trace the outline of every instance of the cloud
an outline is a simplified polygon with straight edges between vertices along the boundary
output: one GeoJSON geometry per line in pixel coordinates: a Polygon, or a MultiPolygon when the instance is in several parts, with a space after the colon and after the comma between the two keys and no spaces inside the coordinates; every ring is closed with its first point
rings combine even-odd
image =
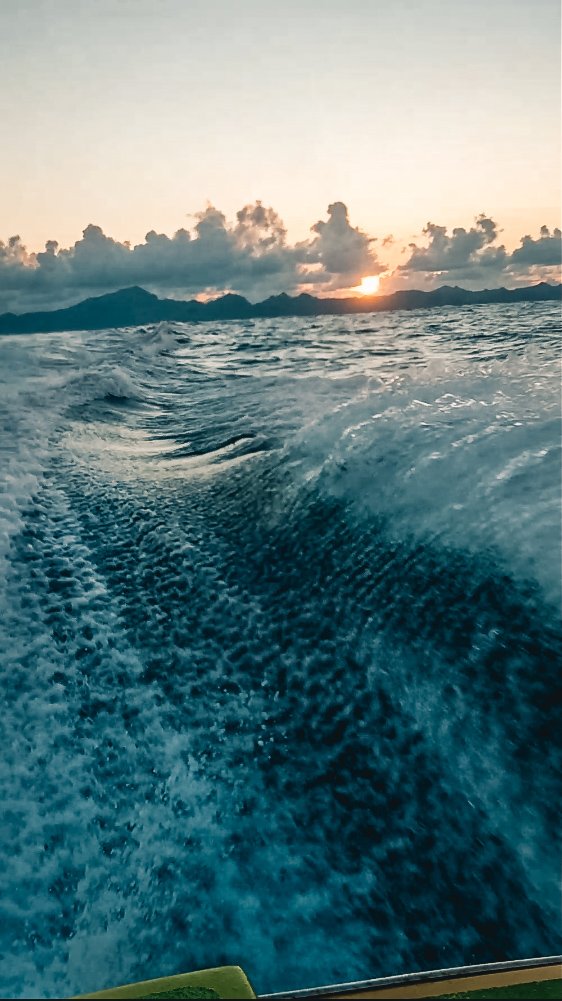
{"type": "Polygon", "coordinates": [[[330,283],[332,287],[351,287],[359,283],[363,275],[378,274],[385,270],[385,266],[379,262],[372,246],[374,239],[359,229],[350,225],[347,207],[343,202],[336,202],[328,206],[328,220],[315,223],[311,230],[318,235],[306,245],[300,245],[305,251],[304,258],[306,262],[320,265],[319,280],[330,283]]]}
{"type": "Polygon", "coordinates": [[[556,227],[551,233],[547,226],[541,226],[539,239],[534,240],[529,234],[521,238],[521,246],[512,252],[511,259],[512,265],[552,267],[556,266],[560,267],[562,263],[562,231],[556,227]]]}
{"type": "Polygon", "coordinates": [[[278,214],[271,208],[264,207],[258,200],[255,204],[246,206],[237,212],[237,225],[234,232],[239,245],[252,248],[262,253],[276,246],[280,247],[285,245],[286,235],[286,230],[278,214]]]}
{"type": "Polygon", "coordinates": [[[561,260],[561,231],[555,228],[552,232],[544,225],[537,240],[528,235],[521,238],[521,246],[509,253],[503,244],[498,243],[499,231],[497,224],[492,218],[482,214],[476,218],[474,225],[468,230],[462,227],[455,227],[450,234],[446,227],[428,223],[423,232],[426,238],[425,246],[414,243],[409,244],[410,257],[396,270],[402,277],[422,273],[425,283],[433,285],[449,280],[462,283],[468,286],[496,285],[502,282],[513,284],[544,279],[558,280],[561,260]]]}
{"type": "Polygon", "coordinates": [[[492,268],[501,270],[504,266],[508,256],[504,246],[492,246],[498,238],[498,229],[495,220],[481,214],[475,221],[475,225],[468,230],[462,227],[454,228],[449,236],[446,227],[428,223],[423,232],[427,239],[427,243],[424,247],[413,243],[409,244],[410,256],[406,263],[401,265],[399,270],[422,272],[429,274],[441,274],[454,271],[471,272],[492,268]]]}
{"type": "MultiPolygon", "coordinates": [[[[55,239],[48,240],[43,251],[29,252],[17,235],[0,244],[0,312],[55,308],[94,295],[137,284],[157,293],[179,297],[235,291],[255,300],[274,293],[313,289],[318,293],[344,292],[356,286],[364,275],[388,273],[384,282],[387,292],[398,286],[431,286],[451,282],[473,288],[559,278],[561,231],[543,226],[538,237],[524,236],[512,254],[500,242],[498,225],[491,217],[480,214],[470,228],[456,227],[450,233],[446,227],[429,222],[423,232],[426,242],[410,243],[408,259],[390,275],[388,266],[377,258],[374,238],[350,222],[346,204],[338,201],[329,205],[326,218],[313,223],[310,239],[291,245],[282,221],[274,209],[257,202],[243,206],[230,223],[219,209],[210,204],[194,216],[191,228],[180,228],[172,237],[152,230],[135,246],[106,235],[98,225],[89,224],[73,247],[61,248],[55,239]]],[[[385,237],[383,246],[390,249],[393,238],[385,237]]]]}
{"type": "Polygon", "coordinates": [[[286,230],[276,211],[258,201],[240,209],[232,226],[220,210],[211,205],[195,215],[194,232],[181,228],[171,237],[153,230],[147,233],[144,242],[132,247],[129,243],[116,241],[94,224],[87,225],[81,239],[68,249],[60,248],[56,240],[48,240],[44,251],[29,254],[17,236],[0,245],[0,309],[30,309],[62,304],[89,295],[137,284],[162,294],[187,295],[218,292],[230,289],[255,298],[312,284],[321,289],[345,288],[356,283],[357,276],[382,270],[371,247],[372,239],[349,223],[347,207],[339,201],[328,207],[328,221],[319,221],[312,227],[313,237],[294,246],[288,245],[286,230]]]}
{"type": "MultiPolygon", "coordinates": [[[[22,243],[19,234],[9,238],[6,244],[0,239],[0,268],[7,274],[15,275],[19,269],[33,264],[33,256],[28,254],[27,250],[22,243]]],[[[49,246],[54,245],[54,241],[49,241],[49,246]]]]}

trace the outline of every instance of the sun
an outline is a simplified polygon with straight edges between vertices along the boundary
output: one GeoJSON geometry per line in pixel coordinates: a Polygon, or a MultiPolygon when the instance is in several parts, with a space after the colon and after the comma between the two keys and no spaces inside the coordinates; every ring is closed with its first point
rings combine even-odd
{"type": "Polygon", "coordinates": [[[360,293],[367,296],[376,294],[378,292],[380,281],[378,276],[372,275],[363,277],[360,284],[357,288],[360,293]]]}

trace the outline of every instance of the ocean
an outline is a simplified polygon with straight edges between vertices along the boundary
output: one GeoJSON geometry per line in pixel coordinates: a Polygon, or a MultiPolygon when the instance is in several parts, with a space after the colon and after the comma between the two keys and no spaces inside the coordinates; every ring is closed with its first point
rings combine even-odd
{"type": "Polygon", "coordinates": [[[1,796],[0,993],[12,997],[56,997],[223,963],[242,964],[258,992],[560,952],[561,650],[560,310],[557,304],[524,304],[338,317],[193,324],[0,338],[1,796]]]}

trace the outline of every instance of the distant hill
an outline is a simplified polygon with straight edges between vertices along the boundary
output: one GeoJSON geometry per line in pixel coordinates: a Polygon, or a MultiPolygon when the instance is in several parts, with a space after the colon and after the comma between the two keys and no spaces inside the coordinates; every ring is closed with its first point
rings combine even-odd
{"type": "Polygon", "coordinates": [[[562,285],[543,283],[532,286],[508,290],[504,288],[472,291],[458,287],[444,286],[432,291],[404,290],[381,296],[340,298],[319,298],[304,293],[294,297],[282,293],[255,304],[238,295],[228,294],[208,302],[163,299],[137,286],[85,300],[68,308],[22,314],[6,313],[0,316],[0,333],[6,334],[51,332],[136,326],[164,321],[188,322],[293,316],[336,315],[452,306],[562,300],[562,285]]]}

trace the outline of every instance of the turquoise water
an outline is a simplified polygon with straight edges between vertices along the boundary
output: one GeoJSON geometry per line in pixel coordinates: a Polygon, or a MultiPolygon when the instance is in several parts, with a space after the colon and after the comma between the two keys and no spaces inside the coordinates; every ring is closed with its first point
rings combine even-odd
{"type": "Polygon", "coordinates": [[[292,319],[1,338],[0,344],[2,494],[0,498],[2,757],[0,988],[8,997],[59,996],[225,962],[244,965],[258,992],[559,951],[558,804],[560,800],[560,465],[559,308],[549,303],[303,320],[292,319]]]}

